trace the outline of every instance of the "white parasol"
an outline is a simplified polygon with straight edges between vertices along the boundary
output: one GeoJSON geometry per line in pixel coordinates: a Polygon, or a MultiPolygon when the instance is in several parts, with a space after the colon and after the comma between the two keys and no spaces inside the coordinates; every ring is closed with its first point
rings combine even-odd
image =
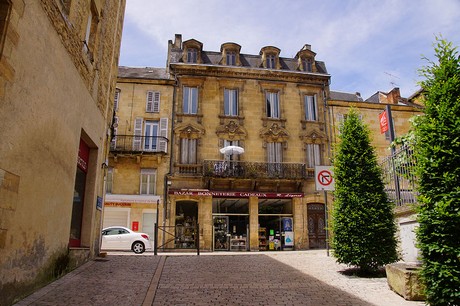
{"type": "Polygon", "coordinates": [[[227,146],[220,149],[220,151],[222,154],[229,155],[236,155],[244,153],[244,148],[237,146],[230,145],[232,146],[227,146]]]}

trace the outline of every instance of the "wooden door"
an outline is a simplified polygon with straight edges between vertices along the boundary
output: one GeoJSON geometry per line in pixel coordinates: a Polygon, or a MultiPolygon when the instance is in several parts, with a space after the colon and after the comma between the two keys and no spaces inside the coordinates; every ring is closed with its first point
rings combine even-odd
{"type": "Polygon", "coordinates": [[[325,204],[308,204],[307,209],[307,218],[309,241],[309,247],[313,249],[314,248],[326,248],[326,240],[325,217],[325,204]]]}

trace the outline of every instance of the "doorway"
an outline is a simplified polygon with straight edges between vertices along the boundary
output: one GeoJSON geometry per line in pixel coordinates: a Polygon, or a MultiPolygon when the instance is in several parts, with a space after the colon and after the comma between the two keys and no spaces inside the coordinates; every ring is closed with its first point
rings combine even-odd
{"type": "Polygon", "coordinates": [[[308,228],[309,244],[310,249],[319,249],[326,248],[326,240],[325,217],[325,204],[316,203],[314,204],[308,204],[307,207],[308,228]]]}

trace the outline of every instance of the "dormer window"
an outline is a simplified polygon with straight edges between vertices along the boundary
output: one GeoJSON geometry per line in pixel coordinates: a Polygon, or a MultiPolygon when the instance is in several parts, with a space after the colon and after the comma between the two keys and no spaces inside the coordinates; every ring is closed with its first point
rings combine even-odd
{"type": "Polygon", "coordinates": [[[197,49],[193,48],[189,48],[188,50],[187,48],[187,63],[197,63],[197,49]]]}
{"type": "Polygon", "coordinates": [[[274,69],[276,68],[275,63],[276,58],[275,55],[267,55],[266,62],[266,68],[270,69],[274,69]]]}
{"type": "Polygon", "coordinates": [[[275,47],[271,46],[267,46],[262,48],[259,54],[261,55],[261,65],[263,68],[270,69],[281,69],[281,67],[279,59],[279,55],[281,50],[275,47]]]}
{"type": "Polygon", "coordinates": [[[302,61],[302,65],[303,71],[308,72],[312,72],[312,60],[310,59],[303,59],[302,61]]]}
{"type": "Polygon", "coordinates": [[[231,51],[229,51],[228,53],[227,51],[226,57],[226,61],[227,65],[231,66],[235,66],[236,64],[236,53],[231,51]]]}

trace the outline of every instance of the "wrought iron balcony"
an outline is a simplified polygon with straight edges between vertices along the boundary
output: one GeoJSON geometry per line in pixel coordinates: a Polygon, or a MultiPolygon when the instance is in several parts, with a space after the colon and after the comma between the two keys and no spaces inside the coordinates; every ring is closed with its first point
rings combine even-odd
{"type": "Polygon", "coordinates": [[[146,136],[124,135],[116,135],[112,140],[110,146],[110,152],[127,153],[142,153],[146,152],[157,153],[166,153],[168,145],[168,139],[164,137],[160,136],[146,136]]]}
{"type": "Polygon", "coordinates": [[[264,179],[281,179],[300,180],[310,177],[305,164],[297,163],[276,163],[254,162],[235,161],[213,160],[203,160],[203,174],[205,177],[226,178],[240,178],[253,179],[257,178],[264,179]]]}

